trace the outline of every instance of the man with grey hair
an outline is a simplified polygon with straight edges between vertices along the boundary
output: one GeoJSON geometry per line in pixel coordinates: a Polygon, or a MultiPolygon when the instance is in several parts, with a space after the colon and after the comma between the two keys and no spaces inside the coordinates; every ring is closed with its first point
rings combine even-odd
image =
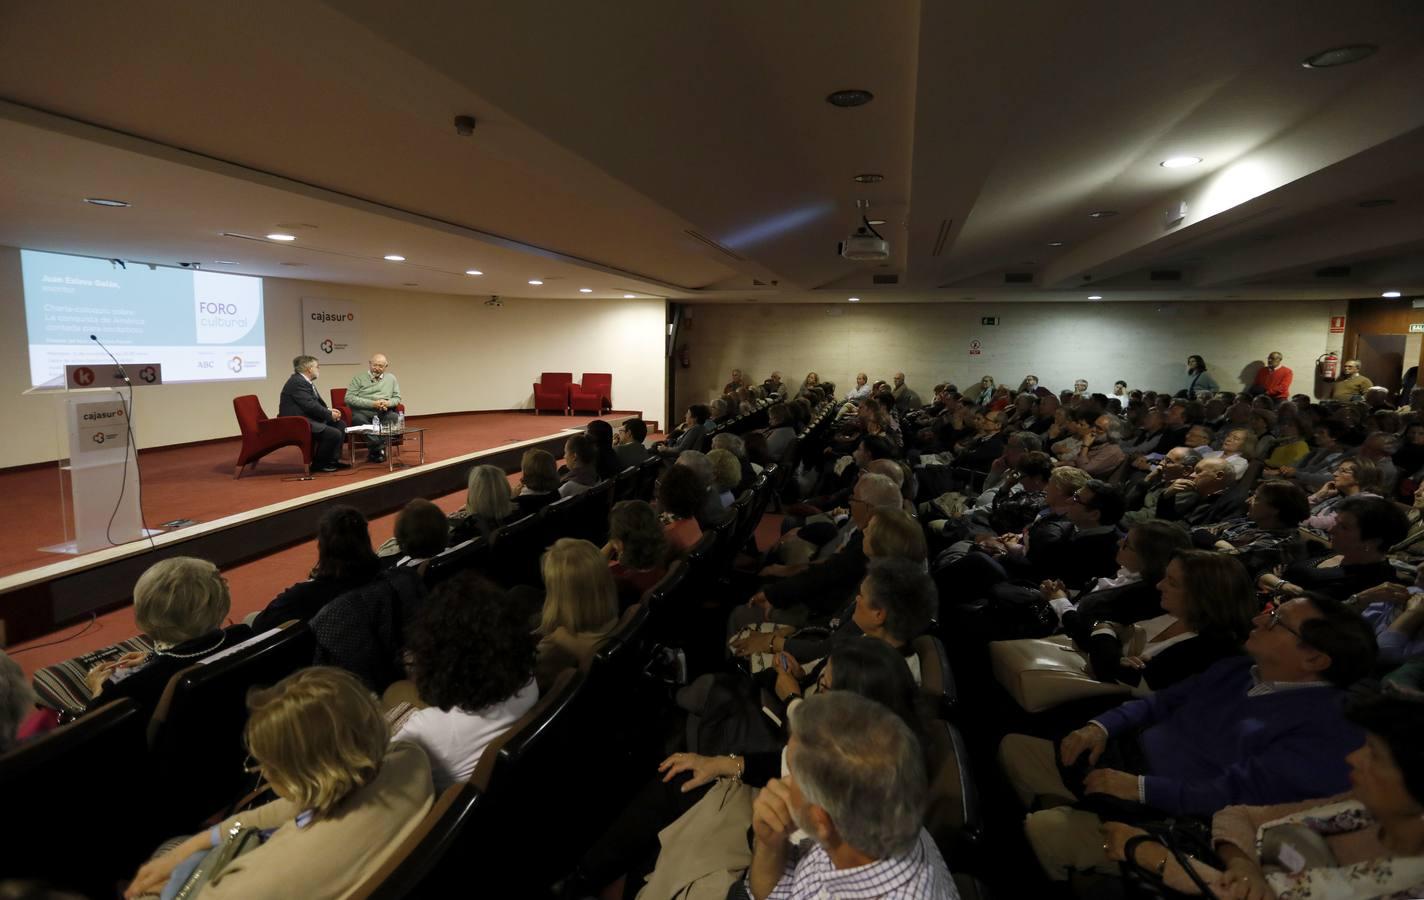
{"type": "Polygon", "coordinates": [[[1330,398],[1336,400],[1362,400],[1365,393],[1374,386],[1372,381],[1361,374],[1361,364],[1358,358],[1344,361],[1342,368],[1342,375],[1332,384],[1330,398]]]}
{"type": "Polygon", "coordinates": [[[312,468],[319,472],[333,472],[351,467],[339,459],[345,435],[340,423],[341,412],[330,408],[314,384],[319,376],[319,361],[314,357],[302,354],[293,360],[294,371],[282,388],[278,410],[278,416],[298,416],[306,418],[310,422],[313,445],[312,452],[312,468]]]}
{"type": "Polygon", "coordinates": [[[714,436],[711,446],[712,450],[722,449],[731,452],[738,460],[741,470],[741,477],[736,489],[738,496],[743,491],[751,487],[758,473],[748,459],[744,440],[739,436],[726,431],[714,436]]]}
{"type": "MultiPolygon", "coordinates": [[[[386,355],[375,352],[368,361],[368,370],[357,374],[350,380],[344,402],[351,410],[352,425],[366,425],[374,423],[392,423],[401,404],[400,390],[395,376],[387,371],[389,365],[386,355]]],[[[372,433],[365,438],[371,463],[384,461],[387,437],[372,433]]]]}
{"type": "Polygon", "coordinates": [[[905,375],[902,371],[894,374],[894,384],[892,391],[895,401],[895,410],[903,414],[918,408],[922,405],[919,395],[905,384],[905,375]]]}
{"type": "Polygon", "coordinates": [[[844,400],[845,403],[856,403],[871,395],[871,388],[868,382],[868,377],[866,373],[862,372],[855,375],[855,387],[848,392],[844,400]]]}
{"type": "Polygon", "coordinates": [[[1123,430],[1121,421],[1112,415],[1104,413],[1091,420],[1085,419],[1074,423],[1074,429],[1080,440],[1080,448],[1076,456],[1061,464],[1083,469],[1096,478],[1107,478],[1125,462],[1126,457],[1120,445],[1123,430]]]}
{"type": "Polygon", "coordinates": [[[811,697],[790,711],[790,737],[786,752],[787,778],[770,780],[752,805],[753,858],[744,887],[754,900],[795,900],[825,897],[882,897],[957,900],[957,890],[933,841],[921,825],[929,786],[920,744],[908,726],[886,707],[850,691],[833,691],[811,697]],[[809,839],[792,843],[799,831],[809,839]]]}

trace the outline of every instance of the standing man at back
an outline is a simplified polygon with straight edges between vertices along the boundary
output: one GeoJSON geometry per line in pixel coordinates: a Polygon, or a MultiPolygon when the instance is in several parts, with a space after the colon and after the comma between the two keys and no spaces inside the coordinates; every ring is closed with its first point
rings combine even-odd
{"type": "Polygon", "coordinates": [[[329,408],[314,384],[319,376],[319,362],[314,356],[302,355],[293,360],[294,373],[288,380],[281,391],[278,416],[301,416],[308,420],[311,427],[313,446],[313,469],[320,472],[332,472],[351,467],[339,461],[344,436],[340,411],[329,408]]]}
{"type": "MultiPolygon", "coordinates": [[[[377,353],[370,358],[367,371],[355,375],[348,386],[345,403],[351,409],[352,425],[365,425],[383,421],[393,424],[397,407],[402,403],[396,376],[387,372],[388,362],[385,354],[377,353]]],[[[366,437],[369,461],[374,462],[384,462],[387,437],[371,433],[366,437]]]]}
{"type": "Polygon", "coordinates": [[[1366,392],[1374,386],[1372,381],[1360,373],[1361,366],[1359,360],[1348,360],[1343,363],[1342,374],[1334,383],[1332,389],[1332,399],[1339,400],[1361,400],[1366,392]]]}
{"type": "Polygon", "coordinates": [[[1292,370],[1282,365],[1283,357],[1279,351],[1272,351],[1268,355],[1265,367],[1259,369],[1256,373],[1250,394],[1264,394],[1280,401],[1288,400],[1293,376],[1292,370]]]}

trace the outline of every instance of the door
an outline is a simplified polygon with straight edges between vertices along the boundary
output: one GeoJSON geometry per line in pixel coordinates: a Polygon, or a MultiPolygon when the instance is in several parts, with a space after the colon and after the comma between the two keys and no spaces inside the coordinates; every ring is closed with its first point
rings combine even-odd
{"type": "Polygon", "coordinates": [[[1375,385],[1388,388],[1391,393],[1397,393],[1402,383],[1406,346],[1408,336],[1403,334],[1362,334],[1358,336],[1357,357],[1361,364],[1361,373],[1370,379],[1375,385]]]}

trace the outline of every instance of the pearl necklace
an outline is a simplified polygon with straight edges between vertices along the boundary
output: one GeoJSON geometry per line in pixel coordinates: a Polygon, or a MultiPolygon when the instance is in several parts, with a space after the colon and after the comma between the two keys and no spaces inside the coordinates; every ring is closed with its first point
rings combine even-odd
{"type": "Polygon", "coordinates": [[[214,651],[223,645],[227,636],[226,632],[220,632],[217,643],[212,646],[212,647],[198,651],[189,653],[175,653],[169,650],[156,650],[154,655],[180,659],[188,659],[200,657],[208,654],[214,651]]]}

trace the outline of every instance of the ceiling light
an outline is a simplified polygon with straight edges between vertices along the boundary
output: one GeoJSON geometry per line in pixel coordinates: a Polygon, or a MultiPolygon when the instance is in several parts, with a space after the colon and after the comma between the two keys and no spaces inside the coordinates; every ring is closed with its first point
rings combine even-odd
{"type": "Polygon", "coordinates": [[[1164,168],[1179,168],[1191,166],[1200,163],[1203,159],[1193,156],[1175,156],[1162,161],[1158,164],[1164,168]]]}
{"type": "Polygon", "coordinates": [[[1401,296],[1401,292],[1396,290],[1392,290],[1390,291],[1386,291],[1381,294],[1381,297],[1386,298],[1398,298],[1401,296]]]}
{"type": "Polygon", "coordinates": [[[1089,295],[1087,299],[1095,301],[1103,299],[1101,295],[1093,294],[1095,295],[1089,295]]]}
{"type": "Polygon", "coordinates": [[[465,270],[466,275],[474,276],[478,276],[483,275],[482,271],[475,269],[465,270]]]}
{"type": "Polygon", "coordinates": [[[241,264],[238,261],[226,260],[214,260],[214,263],[218,265],[223,265],[236,266],[241,264]]]}
{"type": "Polygon", "coordinates": [[[1378,49],[1377,45],[1359,44],[1333,48],[1313,54],[1305,58],[1301,63],[1302,67],[1313,69],[1328,68],[1344,65],[1360,61],[1374,54],[1378,49]]]}
{"type": "Polygon", "coordinates": [[[633,294],[624,294],[623,297],[625,299],[635,299],[635,295],[633,294]]]}
{"type": "Polygon", "coordinates": [[[1060,247],[1064,245],[1064,241],[1050,241],[1047,246],[1054,247],[1060,247]]]}
{"type": "Polygon", "coordinates": [[[588,288],[584,287],[586,288],[581,288],[578,290],[582,293],[592,293],[592,288],[588,288]]]}
{"type": "Polygon", "coordinates": [[[850,297],[847,302],[856,303],[860,302],[860,298],[856,297],[850,297]]]}
{"type": "Polygon", "coordinates": [[[402,262],[406,259],[404,256],[397,254],[388,254],[383,257],[385,260],[395,262],[402,262]]]}
{"type": "Polygon", "coordinates": [[[1100,219],[1108,218],[1118,215],[1117,211],[1113,210],[1097,210],[1089,213],[1089,218],[1100,219]]]}
{"type": "Polygon", "coordinates": [[[854,176],[853,180],[858,183],[865,184],[879,183],[884,180],[884,175],[877,173],[862,173],[854,176]]]}
{"type": "Polygon", "coordinates": [[[545,283],[541,280],[537,279],[532,279],[528,281],[528,284],[535,286],[539,286],[545,283]]]}
{"type": "Polygon", "coordinates": [[[886,220],[882,219],[868,219],[868,224],[872,226],[881,226],[886,224],[886,220]]]}
{"type": "Polygon", "coordinates": [[[851,108],[865,105],[875,98],[872,92],[862,89],[844,89],[833,92],[826,97],[826,101],[832,105],[841,108],[851,108]]]}
{"type": "Polygon", "coordinates": [[[115,199],[99,198],[84,198],[84,202],[89,204],[103,207],[118,208],[125,208],[131,205],[129,202],[115,199]]]}
{"type": "Polygon", "coordinates": [[[265,236],[269,241],[285,242],[289,242],[297,240],[294,235],[283,233],[272,233],[265,236]]]}

